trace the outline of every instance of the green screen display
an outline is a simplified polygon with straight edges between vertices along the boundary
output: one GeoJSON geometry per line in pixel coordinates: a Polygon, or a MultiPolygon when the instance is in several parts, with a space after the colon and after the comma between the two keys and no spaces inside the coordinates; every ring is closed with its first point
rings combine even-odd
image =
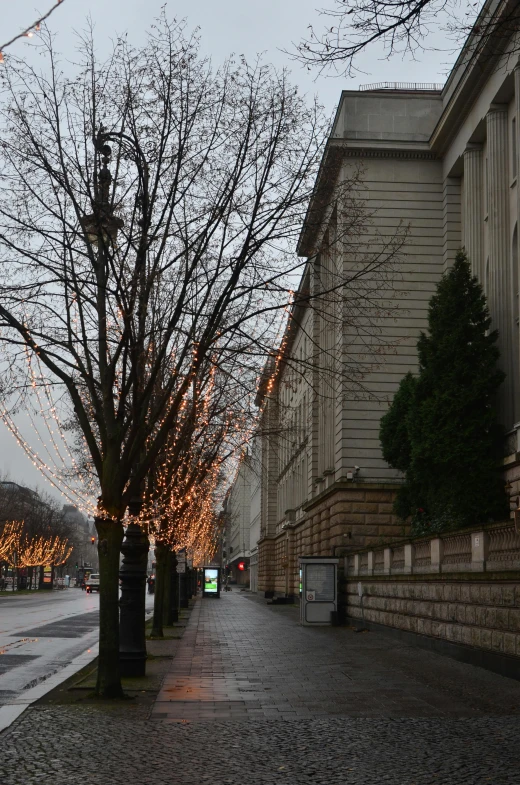
{"type": "Polygon", "coordinates": [[[204,592],[209,593],[218,593],[218,569],[207,569],[207,567],[204,571],[204,592]]]}

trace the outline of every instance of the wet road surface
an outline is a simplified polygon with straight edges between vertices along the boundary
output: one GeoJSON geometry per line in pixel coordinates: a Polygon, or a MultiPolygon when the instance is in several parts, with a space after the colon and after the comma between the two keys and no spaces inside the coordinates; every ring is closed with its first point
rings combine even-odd
{"type": "MultiPolygon", "coordinates": [[[[88,594],[77,587],[46,593],[34,591],[34,595],[0,596],[0,707],[16,700],[19,695],[37,685],[69,664],[98,641],[99,597],[97,593],[88,594]]],[[[147,608],[153,605],[153,596],[147,594],[147,608]]]]}
{"type": "Polygon", "coordinates": [[[79,589],[72,588],[47,593],[37,592],[32,595],[0,596],[0,706],[9,703],[25,690],[29,689],[58,671],[96,642],[98,638],[99,598],[98,594],[87,594],[79,589]]]}

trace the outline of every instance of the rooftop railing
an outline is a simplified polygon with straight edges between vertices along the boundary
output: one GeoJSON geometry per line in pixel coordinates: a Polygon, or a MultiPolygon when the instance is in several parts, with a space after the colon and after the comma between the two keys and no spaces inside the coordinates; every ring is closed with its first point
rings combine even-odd
{"type": "Polygon", "coordinates": [[[397,82],[378,82],[380,83],[367,84],[358,86],[360,91],[388,90],[415,91],[435,91],[439,92],[443,90],[444,85],[440,83],[419,83],[397,82]]]}

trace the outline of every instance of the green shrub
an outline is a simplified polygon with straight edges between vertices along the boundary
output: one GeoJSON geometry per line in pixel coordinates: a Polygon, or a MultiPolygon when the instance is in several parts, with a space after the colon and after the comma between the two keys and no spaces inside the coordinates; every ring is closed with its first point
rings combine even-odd
{"type": "Polygon", "coordinates": [[[403,379],[387,414],[382,418],[380,434],[384,457],[390,465],[405,473],[405,482],[396,499],[395,512],[404,518],[412,515],[412,527],[417,534],[426,526],[431,531],[441,531],[504,517],[509,513],[500,467],[501,430],[497,422],[495,407],[496,393],[505,376],[497,367],[499,351],[496,345],[498,332],[490,329],[491,320],[482,288],[471,272],[465,254],[459,251],[453,266],[442,278],[430,302],[428,316],[428,335],[422,333],[418,341],[419,373],[415,379],[409,373],[403,379]]]}

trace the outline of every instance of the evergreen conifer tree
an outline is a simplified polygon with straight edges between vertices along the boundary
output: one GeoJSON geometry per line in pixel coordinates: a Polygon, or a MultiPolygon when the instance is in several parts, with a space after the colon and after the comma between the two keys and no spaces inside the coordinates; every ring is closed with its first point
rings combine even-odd
{"type": "MultiPolygon", "coordinates": [[[[407,475],[410,469],[411,459],[411,445],[408,428],[408,419],[414,403],[416,379],[409,371],[402,379],[388,412],[382,417],[380,425],[380,438],[383,457],[388,464],[407,475]]],[[[410,492],[409,483],[405,483],[399,490],[394,506],[395,513],[406,519],[413,502],[410,498],[410,492]]]]}
{"type": "Polygon", "coordinates": [[[495,407],[496,393],[505,376],[497,367],[499,351],[496,345],[498,333],[490,330],[491,320],[482,288],[472,273],[464,252],[458,252],[453,266],[442,278],[430,302],[428,315],[429,333],[421,335],[418,342],[419,374],[413,385],[404,378],[388,414],[383,418],[380,435],[383,446],[383,454],[391,465],[405,472],[405,484],[396,501],[396,513],[425,521],[435,530],[464,526],[507,517],[508,507],[500,470],[500,430],[497,423],[495,407]]]}

